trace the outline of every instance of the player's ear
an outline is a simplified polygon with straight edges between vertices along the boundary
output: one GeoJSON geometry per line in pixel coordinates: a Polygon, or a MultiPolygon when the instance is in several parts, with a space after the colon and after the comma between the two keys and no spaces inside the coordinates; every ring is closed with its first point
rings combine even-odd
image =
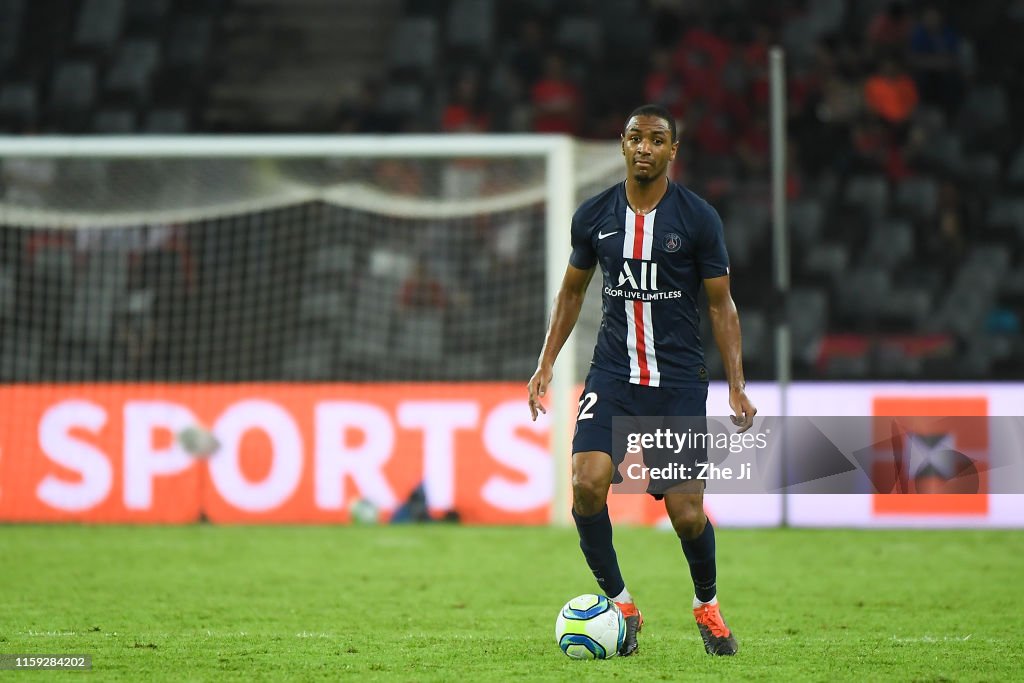
{"type": "Polygon", "coordinates": [[[675,158],[678,151],[679,141],[677,141],[672,144],[671,148],[670,161],[674,161],[675,158]]]}
{"type": "Polygon", "coordinates": [[[625,146],[624,148],[625,138],[624,133],[620,133],[620,150],[624,156],[626,155],[625,146]]]}

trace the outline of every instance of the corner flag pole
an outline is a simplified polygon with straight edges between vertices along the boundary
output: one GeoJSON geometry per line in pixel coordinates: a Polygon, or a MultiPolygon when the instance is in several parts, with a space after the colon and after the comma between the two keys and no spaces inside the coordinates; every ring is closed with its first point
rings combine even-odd
{"type": "MultiPolygon", "coordinates": [[[[786,84],[784,52],[780,46],[773,46],[769,51],[771,123],[772,214],[775,300],[775,331],[776,369],[779,392],[780,417],[785,418],[788,413],[787,397],[791,376],[791,345],[787,306],[787,301],[790,284],[790,274],[786,195],[786,156],[787,148],[786,121],[786,84]]],[[[784,493],[787,485],[787,445],[783,428],[781,442],[782,510],[783,525],[788,525],[788,494],[784,493]]]]}

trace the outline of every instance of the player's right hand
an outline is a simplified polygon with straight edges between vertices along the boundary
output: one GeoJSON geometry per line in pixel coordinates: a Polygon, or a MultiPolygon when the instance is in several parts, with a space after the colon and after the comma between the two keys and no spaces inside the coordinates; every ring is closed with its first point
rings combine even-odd
{"type": "Polygon", "coordinates": [[[548,386],[552,379],[553,373],[551,367],[539,366],[534,374],[530,379],[528,384],[529,406],[533,422],[537,419],[539,413],[546,413],[546,410],[540,400],[546,393],[548,386]]]}

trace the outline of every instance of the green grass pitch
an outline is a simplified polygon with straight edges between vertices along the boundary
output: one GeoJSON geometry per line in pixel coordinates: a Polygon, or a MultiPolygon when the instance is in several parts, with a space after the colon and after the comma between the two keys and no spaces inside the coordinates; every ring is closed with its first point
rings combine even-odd
{"type": "Polygon", "coordinates": [[[616,543],[625,577],[647,619],[638,657],[581,663],[562,656],[553,639],[556,612],[569,597],[596,589],[578,549],[575,531],[548,528],[400,527],[161,527],[9,526],[0,528],[0,653],[92,654],[92,673],[41,672],[27,675],[35,680],[81,675],[98,680],[361,680],[438,681],[611,679],[630,682],[655,680],[908,681],[1012,680],[1024,675],[1024,534],[1018,531],[718,530],[719,588],[724,614],[740,640],[741,651],[734,659],[705,656],[689,607],[692,590],[683,556],[673,534],[651,529],[617,528],[616,543]]]}

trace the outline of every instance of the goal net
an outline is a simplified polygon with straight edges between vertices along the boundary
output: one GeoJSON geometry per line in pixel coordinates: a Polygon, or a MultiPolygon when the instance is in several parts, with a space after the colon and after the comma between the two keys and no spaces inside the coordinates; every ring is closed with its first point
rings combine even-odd
{"type": "MultiPolygon", "coordinates": [[[[524,380],[532,372],[546,320],[545,219],[546,191],[544,158],[248,158],[9,158],[4,159],[0,279],[1,378],[6,381],[43,381],[478,380],[524,380]]],[[[580,145],[576,159],[579,194],[613,182],[622,167],[613,145],[580,145]]]]}
{"type": "MultiPolygon", "coordinates": [[[[615,144],[585,144],[544,137],[418,137],[377,142],[339,138],[221,139],[95,139],[5,140],[0,182],[0,381],[15,401],[19,392],[60,391],[69,383],[179,384],[196,393],[222,383],[423,382],[526,382],[535,367],[554,285],[564,269],[569,240],[569,218],[578,201],[621,177],[621,157],[615,144]],[[550,150],[568,149],[561,175],[550,150]]],[[[591,340],[599,320],[599,296],[591,293],[579,334],[591,340]]],[[[569,347],[577,367],[565,377],[582,378],[591,345],[569,347]]],[[[19,427],[0,415],[0,443],[19,427]]]]}

